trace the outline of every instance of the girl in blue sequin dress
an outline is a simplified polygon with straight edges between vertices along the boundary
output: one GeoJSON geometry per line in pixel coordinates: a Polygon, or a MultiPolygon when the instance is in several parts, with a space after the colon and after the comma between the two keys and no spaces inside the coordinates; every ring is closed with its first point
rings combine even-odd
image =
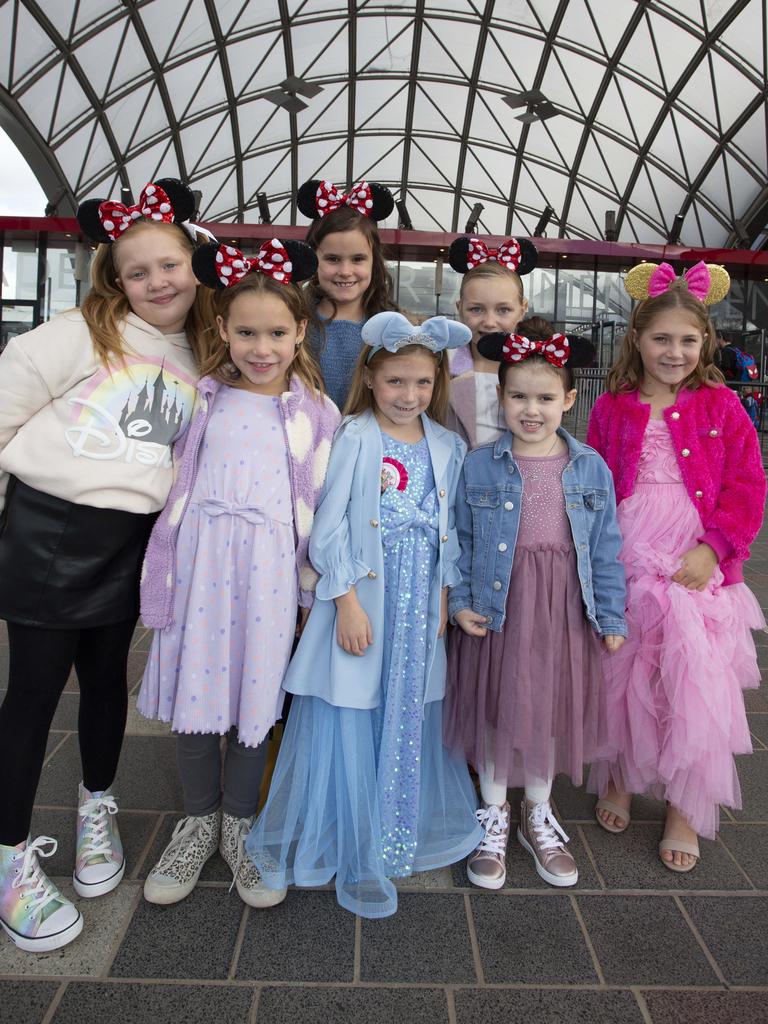
{"type": "Polygon", "coordinates": [[[337,898],[346,909],[373,919],[395,913],[398,898],[391,879],[453,863],[470,853],[481,834],[474,815],[476,799],[463,758],[448,753],[442,745],[442,716],[446,662],[444,642],[448,588],[461,580],[456,568],[458,545],[453,522],[453,501],[464,450],[463,442],[436,423],[445,407],[448,377],[442,350],[467,343],[468,328],[437,317],[416,328],[398,313],[380,313],[367,322],[345,420],[334,441],[324,493],[313,524],[309,556],[320,574],[314,606],[283,686],[295,696],[266,804],[247,841],[247,849],[268,887],[325,885],[335,874],[337,898]]]}

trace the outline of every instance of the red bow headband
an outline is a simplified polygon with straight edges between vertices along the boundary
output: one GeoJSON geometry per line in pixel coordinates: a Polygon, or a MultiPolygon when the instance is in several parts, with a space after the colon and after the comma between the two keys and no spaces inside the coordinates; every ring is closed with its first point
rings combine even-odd
{"type": "Polygon", "coordinates": [[[319,183],[316,193],[315,202],[318,216],[323,217],[344,205],[348,206],[365,216],[370,216],[373,208],[372,190],[366,181],[361,181],[354,185],[349,193],[341,192],[331,181],[324,180],[319,183]]]}
{"type": "Polygon", "coordinates": [[[132,206],[127,206],[114,200],[105,200],[99,205],[98,214],[102,227],[112,241],[116,241],[137,219],[144,218],[159,222],[170,223],[174,221],[174,211],[169,197],[161,186],[149,183],[144,188],[140,194],[138,203],[132,206]]]}
{"type": "Polygon", "coordinates": [[[217,276],[221,284],[226,287],[236,284],[248,274],[254,271],[265,275],[278,282],[289,284],[292,280],[293,265],[288,253],[278,238],[263,243],[256,257],[248,258],[236,247],[225,245],[219,246],[215,259],[217,276]]]}
{"type": "Polygon", "coordinates": [[[570,346],[567,336],[561,333],[555,333],[548,340],[540,341],[532,341],[525,337],[517,335],[508,335],[503,344],[501,357],[503,361],[512,364],[518,363],[534,353],[542,355],[546,361],[556,367],[561,368],[567,363],[570,346]]]}
{"type": "Polygon", "coordinates": [[[514,237],[504,241],[498,249],[491,248],[481,239],[473,237],[468,240],[467,255],[467,271],[475,267],[490,261],[498,262],[499,264],[512,271],[516,271],[521,262],[522,256],[520,244],[514,237]]]}

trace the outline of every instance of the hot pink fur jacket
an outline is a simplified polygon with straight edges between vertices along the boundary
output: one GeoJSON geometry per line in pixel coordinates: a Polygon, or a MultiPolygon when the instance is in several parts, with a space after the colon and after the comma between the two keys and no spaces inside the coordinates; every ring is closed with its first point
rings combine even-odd
{"type": "MultiPolygon", "coordinates": [[[[663,414],[675,447],[682,478],[689,496],[699,512],[704,528],[700,541],[708,543],[716,553],[727,584],[741,582],[743,563],[749,556],[749,546],[761,527],[766,493],[766,478],[756,431],[734,392],[724,385],[680,391],[675,404],[665,410],[663,414]]],[[[650,416],[650,405],[640,402],[637,391],[616,394],[604,393],[596,402],[590,417],[586,441],[603,456],[612,472],[618,503],[633,493],[645,430],[650,416]]]]}

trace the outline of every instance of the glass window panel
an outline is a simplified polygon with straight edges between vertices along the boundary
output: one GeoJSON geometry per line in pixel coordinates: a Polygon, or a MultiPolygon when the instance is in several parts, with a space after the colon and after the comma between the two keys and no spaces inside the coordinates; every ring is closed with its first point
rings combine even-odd
{"type": "Polygon", "coordinates": [[[300,139],[309,135],[339,133],[346,137],[348,122],[348,104],[346,86],[335,85],[327,88],[322,94],[304,101],[308,103],[307,108],[297,113],[297,132],[300,139]]]}
{"type": "Polygon", "coordinates": [[[727,158],[727,169],[736,211],[736,216],[739,216],[739,212],[749,209],[753,202],[757,197],[762,186],[762,182],[757,181],[754,174],[745,168],[735,158],[727,158]]]}
{"type": "Polygon", "coordinates": [[[624,286],[625,270],[620,272],[610,271],[598,271],[596,275],[595,302],[595,319],[601,326],[601,347],[602,365],[610,365],[626,330],[631,312],[632,301],[628,295],[624,286]]]}
{"type": "Polygon", "coordinates": [[[523,278],[525,293],[528,298],[529,304],[528,310],[530,315],[536,314],[552,322],[555,318],[556,291],[555,286],[555,270],[536,266],[531,274],[523,278]]]}
{"type": "Polygon", "coordinates": [[[683,156],[689,175],[695,174],[711,155],[717,144],[716,139],[679,113],[668,114],[657,136],[654,140],[651,149],[652,155],[680,175],[684,176],[683,156]],[[675,137],[672,120],[673,116],[678,129],[683,149],[682,157],[675,137]]]}
{"type": "Polygon", "coordinates": [[[545,27],[550,25],[558,11],[560,5],[558,0],[527,0],[531,9],[540,20],[545,27]]]}
{"type": "Polygon", "coordinates": [[[579,168],[579,176],[597,184],[615,195],[615,191],[607,162],[602,153],[601,148],[594,136],[590,135],[586,143],[583,156],[579,168]]]}
{"type": "MultiPolygon", "coordinates": [[[[718,246],[724,244],[728,232],[726,227],[709,211],[699,202],[694,203],[697,212],[701,235],[697,243],[706,246],[718,246]]],[[[687,218],[682,236],[683,242],[689,242],[685,230],[689,224],[687,218]]]]}
{"type": "Polygon", "coordinates": [[[622,54],[621,64],[631,71],[634,77],[643,77],[660,89],[660,72],[654,52],[653,42],[645,18],[643,18],[636,27],[622,54]]]}
{"type": "Polygon", "coordinates": [[[0,6],[0,82],[9,88],[8,76],[10,72],[11,58],[11,48],[13,25],[13,14],[15,5],[7,3],[0,6]]]}
{"type": "Polygon", "coordinates": [[[200,85],[199,94],[195,98],[194,102],[198,109],[210,107],[227,102],[226,90],[221,69],[220,62],[214,57],[208,56],[209,67],[200,85]]]}
{"type": "Polygon", "coordinates": [[[298,148],[298,182],[302,183],[310,179],[323,178],[346,185],[346,141],[341,142],[335,138],[331,140],[314,140],[301,141],[298,148]],[[340,149],[341,155],[337,153],[340,149]]]}
{"type": "Polygon", "coordinates": [[[378,70],[408,73],[410,68],[413,42],[413,23],[410,14],[406,17],[393,11],[381,18],[375,17],[358,17],[358,29],[356,43],[356,61],[358,71],[371,71],[378,70]]]}
{"type": "Polygon", "coordinates": [[[267,33],[251,37],[243,41],[227,43],[226,55],[230,70],[234,92],[237,97],[243,89],[259,87],[262,82],[277,79],[278,74],[277,65],[284,67],[284,57],[279,33],[267,33]],[[271,67],[267,64],[261,66],[275,46],[277,51],[271,55],[276,66],[271,67]]]}
{"type": "Polygon", "coordinates": [[[557,288],[555,318],[567,330],[571,330],[583,324],[591,324],[594,319],[593,311],[594,303],[594,270],[570,270],[560,266],[557,278],[557,288]]]}
{"type": "Polygon", "coordinates": [[[462,86],[444,83],[437,92],[434,87],[421,87],[417,89],[414,106],[413,123],[414,129],[448,131],[460,136],[467,99],[468,90],[462,86]]]}
{"type": "Polygon", "coordinates": [[[679,186],[669,178],[659,176],[655,179],[657,187],[657,197],[661,212],[662,223],[671,228],[675,216],[683,206],[688,196],[688,191],[679,186]]]}
{"type": "Polygon", "coordinates": [[[88,153],[93,131],[93,124],[89,121],[80,129],[59,146],[54,147],[54,153],[68,179],[74,182],[80,182],[81,170],[85,158],[88,153]]]}
{"type": "Polygon", "coordinates": [[[508,22],[515,26],[520,25],[529,27],[539,30],[540,26],[539,18],[526,0],[497,0],[494,7],[494,21],[501,21],[508,22]]]}
{"type": "MultiPolygon", "coordinates": [[[[410,313],[424,318],[437,315],[438,297],[435,292],[435,284],[436,264],[432,262],[402,261],[390,265],[390,269],[395,278],[397,303],[410,313]]],[[[449,306],[449,300],[444,300],[444,306],[449,306]]],[[[455,305],[452,313],[455,315],[455,305]]]]}
{"type": "Polygon", "coordinates": [[[567,221],[565,236],[570,238],[575,237],[593,238],[602,236],[603,225],[599,221],[595,222],[593,211],[586,203],[577,186],[573,191],[567,214],[567,221]]]}
{"type": "Polygon", "coordinates": [[[123,4],[114,0],[80,0],[78,5],[77,24],[77,32],[81,32],[104,16],[112,12],[118,11],[122,12],[123,8],[123,4]]]}
{"type": "Polygon", "coordinates": [[[239,19],[235,27],[235,20],[241,12],[246,13],[248,7],[253,6],[243,4],[242,0],[217,0],[216,7],[216,12],[225,40],[234,27],[239,28],[245,27],[245,23],[241,26],[239,19]]]}
{"type": "MultiPolygon", "coordinates": [[[[453,195],[451,194],[415,188],[408,188],[408,210],[415,228],[418,230],[433,231],[437,230],[446,231],[450,230],[453,206],[453,195]]],[[[470,208],[464,206],[461,216],[465,218],[470,208]]]]}
{"type": "Polygon", "coordinates": [[[197,93],[201,82],[205,77],[211,58],[209,54],[202,57],[185,61],[173,68],[166,69],[164,73],[164,79],[168,94],[177,119],[182,119],[190,106],[192,97],[197,93]]]}
{"type": "Polygon", "coordinates": [[[677,25],[674,21],[655,13],[649,8],[649,14],[652,30],[663,72],[663,80],[668,91],[674,86],[698,50],[701,42],[699,33],[694,34],[677,25]]]}
{"type": "Polygon", "coordinates": [[[283,142],[287,145],[290,137],[289,114],[264,100],[259,99],[238,104],[238,118],[240,130],[241,144],[245,152],[255,149],[271,147],[283,142]]]}
{"type": "Polygon", "coordinates": [[[746,309],[747,326],[752,329],[756,328],[768,332],[768,280],[752,281],[748,282],[746,309]]]}
{"type": "MultiPolygon", "coordinates": [[[[453,187],[456,183],[459,152],[459,143],[433,138],[424,138],[414,135],[410,163],[410,176],[421,183],[432,182],[453,187]]],[[[468,165],[471,154],[467,154],[468,165]]],[[[465,182],[468,174],[465,169],[465,182]]]]}
{"type": "Polygon", "coordinates": [[[49,236],[46,252],[46,273],[44,285],[44,300],[41,314],[42,320],[48,320],[59,313],[78,305],[87,289],[89,268],[92,251],[89,245],[64,238],[58,239],[54,236],[49,236]]]}
{"type": "Polygon", "coordinates": [[[764,108],[760,107],[754,113],[743,128],[738,131],[734,137],[734,144],[754,162],[761,174],[765,173],[767,145],[766,140],[766,125],[764,108]]]}
{"type": "Polygon", "coordinates": [[[603,81],[606,71],[604,64],[597,60],[588,58],[584,55],[569,50],[564,47],[557,46],[557,56],[562,64],[565,75],[574,85],[581,110],[588,111],[592,106],[596,95],[603,81]]]}
{"type": "MultiPolygon", "coordinates": [[[[636,212],[639,212],[640,216],[654,223],[661,228],[660,222],[661,218],[657,203],[651,187],[648,168],[644,165],[641,169],[629,198],[629,201],[636,212]]],[[[655,181],[657,189],[661,190],[664,186],[664,178],[660,175],[655,181]]]]}
{"type": "MultiPolygon", "coordinates": [[[[569,78],[562,59],[564,49],[560,46],[547,62],[542,83],[541,90],[549,101],[561,107],[574,112],[583,117],[585,100],[576,87],[576,83],[569,78]]],[[[515,110],[515,115],[524,111],[523,107],[519,110],[515,110]]]]}
{"type": "Polygon", "coordinates": [[[158,177],[179,177],[178,166],[172,146],[167,141],[157,144],[125,164],[131,188],[135,198],[144,186],[158,177]]]}
{"type": "MultiPolygon", "coordinates": [[[[305,24],[293,25],[291,29],[291,42],[293,50],[295,73],[301,77],[307,68],[311,66],[331,45],[332,41],[340,26],[337,19],[329,17],[327,20],[305,24]]],[[[346,58],[342,66],[346,69],[346,58]]]]}
{"type": "Polygon", "coordinates": [[[430,2],[425,5],[427,13],[449,11],[465,15],[476,15],[476,5],[470,0],[440,0],[440,2],[430,2]]]}
{"type": "Polygon", "coordinates": [[[25,304],[3,301],[0,305],[0,354],[11,339],[34,328],[34,303],[25,304]]]}
{"type": "Polygon", "coordinates": [[[209,166],[222,158],[233,156],[233,143],[229,117],[219,114],[194,124],[180,133],[188,173],[193,177],[203,167],[209,166]],[[224,144],[220,141],[223,134],[224,144]],[[218,149],[216,143],[218,137],[218,149]]]}
{"type": "Polygon", "coordinates": [[[36,66],[39,62],[52,53],[53,49],[51,41],[39,26],[35,18],[21,4],[7,5],[17,9],[16,47],[14,57],[14,85],[20,81],[28,71],[36,66]]]}
{"type": "Polygon", "coordinates": [[[596,20],[599,34],[608,53],[612,55],[623,34],[629,21],[636,11],[636,5],[633,0],[613,0],[609,5],[602,0],[588,0],[587,6],[592,10],[592,17],[596,20]]]}
{"type": "MultiPolygon", "coordinates": [[[[242,171],[245,200],[255,202],[255,196],[257,192],[266,191],[272,207],[273,195],[278,195],[284,193],[290,193],[290,183],[289,164],[286,164],[282,183],[272,181],[273,194],[264,185],[272,176],[277,166],[283,166],[281,159],[284,154],[277,152],[254,156],[244,160],[242,164],[242,171]]],[[[275,210],[271,209],[272,218],[275,219],[275,210]]]]}
{"type": "Polygon", "coordinates": [[[628,180],[636,160],[636,151],[610,138],[602,133],[596,132],[595,137],[597,144],[607,163],[618,194],[623,195],[628,180]]]}
{"type": "Polygon", "coordinates": [[[135,109],[136,133],[132,140],[131,146],[136,146],[158,134],[169,133],[169,122],[170,118],[157,86],[153,85],[146,103],[146,107],[135,109]]]}
{"type": "MultiPolygon", "coordinates": [[[[402,176],[403,152],[402,140],[390,137],[385,139],[373,138],[366,138],[363,145],[358,139],[355,148],[355,177],[379,182],[397,192],[402,176]]],[[[395,227],[397,215],[395,211],[387,222],[389,224],[393,219],[395,227]]]]}
{"type": "Polygon", "coordinates": [[[82,178],[78,185],[79,189],[87,190],[89,182],[99,179],[114,168],[115,160],[102,128],[98,125],[95,131],[90,135],[87,150],[87,156],[82,171],[82,178]]]}
{"type": "Polygon", "coordinates": [[[748,62],[761,77],[764,65],[765,6],[757,1],[746,5],[733,21],[720,35],[720,42],[727,44],[738,60],[748,62]]]}
{"type": "Polygon", "coordinates": [[[715,128],[717,124],[717,114],[711,76],[709,69],[709,62],[705,57],[693,73],[690,80],[680,92],[680,102],[688,106],[695,116],[702,118],[715,128]]]}
{"type": "Polygon", "coordinates": [[[513,122],[516,127],[512,128],[509,124],[509,118],[510,108],[502,101],[499,95],[488,92],[478,91],[473,108],[469,134],[471,138],[479,140],[491,140],[512,146],[519,135],[521,127],[520,122],[513,122]]]}
{"type": "Polygon", "coordinates": [[[128,82],[147,73],[147,62],[145,53],[138,37],[132,25],[128,23],[126,32],[117,55],[115,71],[110,84],[111,91],[117,90],[128,82]]]}
{"type": "Polygon", "coordinates": [[[730,218],[730,210],[725,172],[721,157],[716,162],[701,187],[700,192],[714,205],[726,211],[730,218]]]}
{"type": "Polygon", "coordinates": [[[131,140],[137,129],[137,118],[145,103],[150,92],[154,87],[153,83],[149,82],[136,88],[126,95],[119,101],[110,103],[107,107],[106,116],[119,149],[124,153],[128,151],[131,140]]]}
{"type": "MultiPolygon", "coordinates": [[[[419,71],[423,74],[433,74],[462,78],[462,63],[458,58],[458,54],[454,56],[448,45],[446,53],[446,44],[441,45],[434,33],[434,29],[431,23],[426,23],[422,30],[419,58],[419,71]]],[[[469,25],[463,25],[467,38],[466,46],[470,48],[469,52],[474,56],[474,48],[477,36],[477,27],[469,25]]],[[[460,49],[464,50],[464,43],[460,49]]]]}
{"type": "Polygon", "coordinates": [[[195,178],[194,187],[202,191],[202,196],[200,214],[201,220],[212,220],[227,219],[230,215],[230,211],[236,204],[236,179],[232,168],[226,168],[195,178]]]}
{"type": "MultiPolygon", "coordinates": [[[[630,138],[637,137],[641,143],[645,140],[662,106],[662,101],[658,94],[652,92],[637,84],[627,77],[619,77],[616,82],[623,96],[633,126],[626,137],[630,138]]],[[[645,60],[646,65],[652,63],[647,54],[645,60]]]]}
{"type": "Polygon", "coordinates": [[[56,64],[53,68],[21,94],[20,99],[24,110],[28,112],[31,119],[44,138],[48,138],[51,127],[51,123],[61,72],[61,64],[56,64]]]}
{"type": "Polygon", "coordinates": [[[486,194],[506,202],[511,182],[512,161],[507,159],[507,168],[498,178],[493,172],[494,165],[498,166],[504,159],[503,155],[479,146],[472,146],[466,154],[463,183],[457,183],[470,191],[486,194]]]}
{"type": "Polygon", "coordinates": [[[73,14],[75,5],[73,0],[59,0],[54,4],[46,5],[46,16],[51,22],[56,30],[65,40],[69,38],[71,29],[74,21],[73,14]]]}
{"type": "MultiPolygon", "coordinates": [[[[199,46],[212,44],[212,39],[210,21],[203,0],[191,0],[182,24],[177,33],[170,56],[177,57],[188,53],[199,46]]],[[[166,25],[166,34],[168,34],[168,26],[166,25]]]]}
{"type": "Polygon", "coordinates": [[[498,86],[501,82],[513,92],[531,88],[537,72],[544,43],[534,38],[522,38],[514,31],[494,30],[493,34],[488,37],[482,62],[480,80],[498,86]]]}
{"type": "Polygon", "coordinates": [[[119,52],[124,26],[124,21],[118,21],[113,24],[104,28],[97,34],[87,39],[76,47],[74,54],[78,62],[87,74],[89,82],[98,96],[102,98],[105,94],[113,63],[112,55],[119,52]]]}
{"type": "Polygon", "coordinates": [[[35,236],[28,233],[5,232],[5,239],[3,250],[2,275],[3,273],[2,293],[3,303],[15,300],[36,300],[38,292],[37,276],[38,262],[38,249],[35,236]]]}
{"type": "Polygon", "coordinates": [[[635,139],[635,132],[632,121],[628,117],[615,73],[609,83],[596,117],[597,122],[613,130],[630,143],[635,139]]]}
{"type": "Polygon", "coordinates": [[[721,126],[723,131],[727,130],[738,117],[744,112],[744,108],[754,99],[758,91],[755,85],[715,51],[711,51],[714,75],[718,91],[718,102],[721,119],[721,126]]]}
{"type": "Polygon", "coordinates": [[[406,119],[408,96],[408,89],[400,82],[396,84],[397,91],[388,98],[387,94],[392,85],[381,81],[361,81],[356,84],[355,95],[355,119],[358,130],[363,129],[368,131],[385,128],[401,131],[406,119]]]}
{"type": "Polygon", "coordinates": [[[568,40],[576,44],[581,49],[590,50],[599,55],[603,56],[603,48],[596,31],[585,0],[569,0],[558,33],[558,39],[568,40]]]}
{"type": "Polygon", "coordinates": [[[73,121],[92,109],[91,104],[74,75],[69,68],[64,68],[62,83],[54,122],[53,135],[70,126],[73,121]]]}
{"type": "MultiPolygon", "coordinates": [[[[464,73],[468,80],[472,73],[478,41],[479,25],[475,22],[464,20],[458,21],[429,18],[426,23],[425,27],[429,36],[435,36],[449,56],[452,65],[447,72],[453,75],[464,73]]],[[[423,31],[422,36],[422,53],[419,60],[424,53],[423,48],[426,37],[423,31]]],[[[429,68],[429,62],[422,66],[429,68]]],[[[430,45],[435,40],[431,39],[430,45]]]]}

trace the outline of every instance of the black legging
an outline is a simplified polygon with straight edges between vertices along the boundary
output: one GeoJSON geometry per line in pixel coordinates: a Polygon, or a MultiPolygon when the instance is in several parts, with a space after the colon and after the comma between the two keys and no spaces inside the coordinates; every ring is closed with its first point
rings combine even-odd
{"type": "Polygon", "coordinates": [[[127,657],[135,625],[135,619],[111,625],[78,629],[51,629],[7,623],[10,653],[8,690],[0,711],[0,845],[16,845],[28,837],[34,800],[44,760],[48,733],[62,692],[73,664],[77,674],[80,691],[78,727],[84,786],[92,791],[105,790],[113,783],[120,754],[127,713],[127,657]]]}

